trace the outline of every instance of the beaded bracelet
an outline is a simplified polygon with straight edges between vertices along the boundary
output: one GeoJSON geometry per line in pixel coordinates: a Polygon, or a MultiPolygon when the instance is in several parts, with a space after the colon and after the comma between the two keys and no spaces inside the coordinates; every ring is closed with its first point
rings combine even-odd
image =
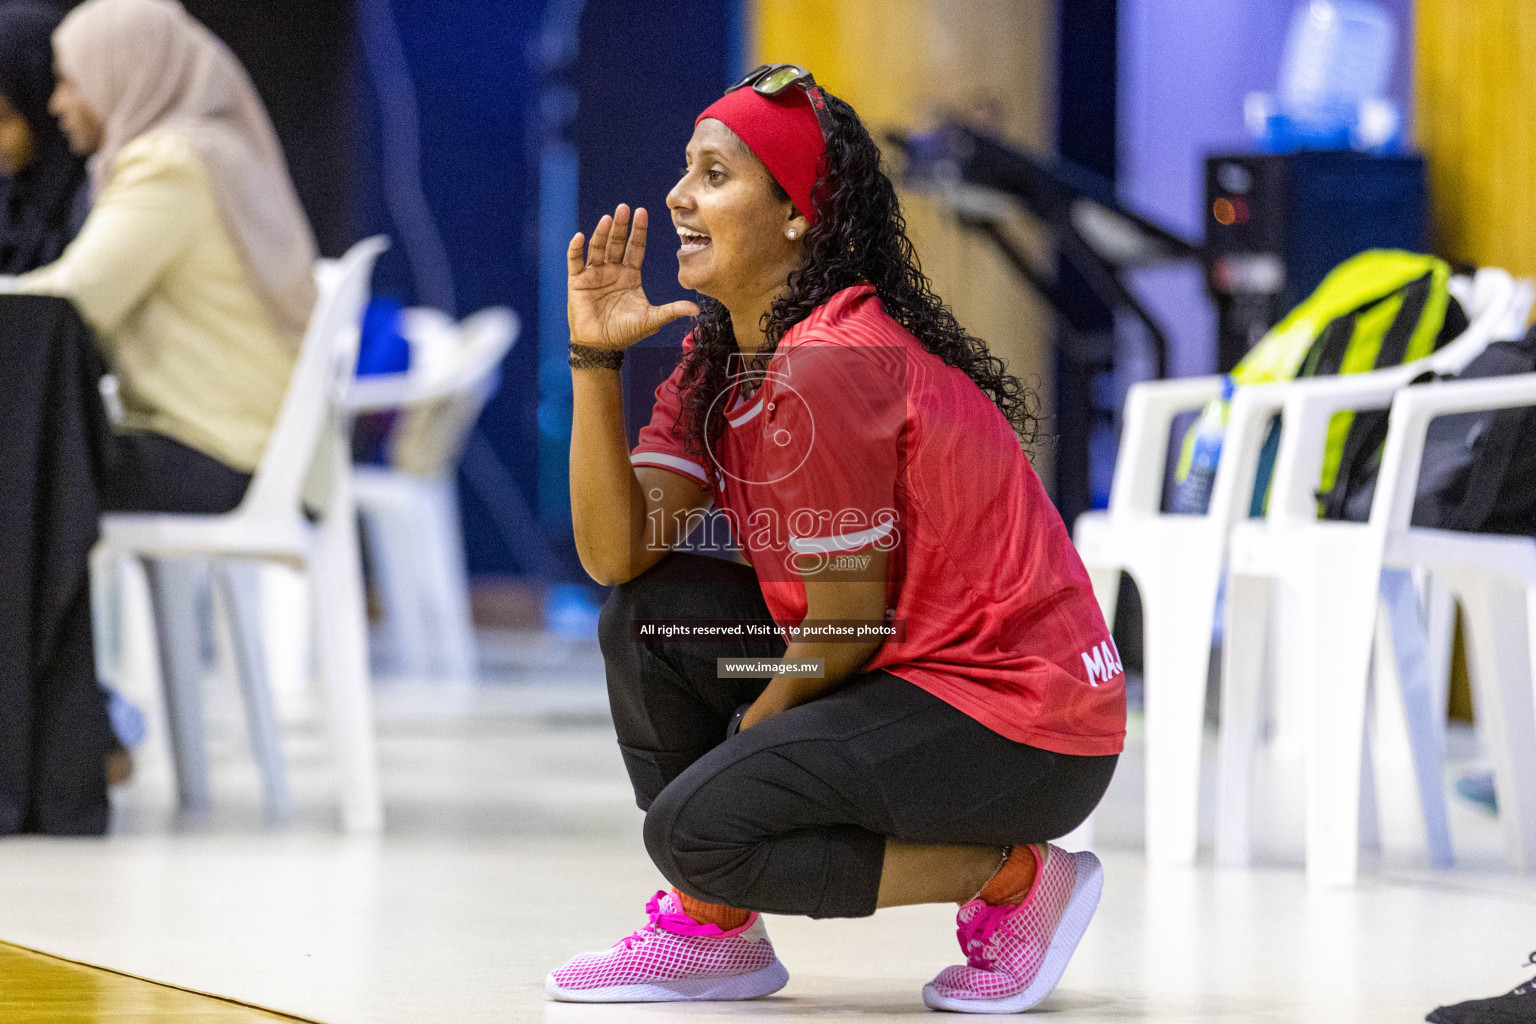
{"type": "Polygon", "coordinates": [[[571,367],[577,369],[599,368],[617,370],[621,368],[624,356],[624,351],[587,346],[572,342],[569,346],[570,353],[567,361],[571,367]]]}

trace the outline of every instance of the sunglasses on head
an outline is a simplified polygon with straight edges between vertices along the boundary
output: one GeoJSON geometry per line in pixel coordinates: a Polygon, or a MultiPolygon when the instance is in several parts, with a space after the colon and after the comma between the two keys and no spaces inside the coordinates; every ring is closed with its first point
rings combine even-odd
{"type": "Polygon", "coordinates": [[[808,70],[798,65],[781,63],[761,65],[724,91],[728,93],[750,86],[759,94],[771,97],[778,95],[791,86],[798,86],[806,92],[825,141],[830,139],[832,131],[829,113],[826,108],[825,97],[808,70]]]}

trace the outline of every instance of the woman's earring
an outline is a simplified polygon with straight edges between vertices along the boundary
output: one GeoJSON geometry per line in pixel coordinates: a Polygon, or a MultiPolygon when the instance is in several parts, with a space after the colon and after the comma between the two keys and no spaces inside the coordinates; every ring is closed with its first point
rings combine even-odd
{"type": "Polygon", "coordinates": [[[790,239],[794,239],[797,237],[798,233],[796,229],[791,228],[787,232],[787,237],[790,239]]]}

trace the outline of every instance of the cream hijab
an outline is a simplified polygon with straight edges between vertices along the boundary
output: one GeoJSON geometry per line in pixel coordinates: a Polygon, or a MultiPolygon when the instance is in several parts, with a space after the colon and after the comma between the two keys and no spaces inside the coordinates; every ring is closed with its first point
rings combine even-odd
{"type": "Polygon", "coordinates": [[[318,249],[288,174],[279,143],[262,104],[242,66],[227,47],[174,0],[85,0],[65,18],[52,37],[57,67],[73,81],[104,126],[103,144],[88,162],[94,192],[99,193],[111,175],[115,156],[130,141],[154,129],[171,128],[189,138],[210,176],[216,206],[254,289],[281,331],[295,337],[302,335],[317,297],[312,275],[318,249]]]}

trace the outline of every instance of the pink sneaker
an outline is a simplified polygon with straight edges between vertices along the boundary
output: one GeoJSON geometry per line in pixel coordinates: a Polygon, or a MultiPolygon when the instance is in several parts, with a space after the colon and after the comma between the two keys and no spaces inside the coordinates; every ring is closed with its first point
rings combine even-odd
{"type": "Polygon", "coordinates": [[[989,906],[978,899],[963,905],[957,914],[957,934],[968,963],[947,968],[923,989],[924,1004],[933,1009],[975,1013],[1014,1013],[1035,1007],[1054,989],[1094,913],[1102,891],[1103,875],[1101,864],[1091,852],[1071,853],[1050,845],[1029,897],[1019,906],[989,906]]]}
{"type": "Polygon", "coordinates": [[[675,892],[659,890],[647,905],[650,922],[606,951],[580,954],[547,976],[546,991],[556,1000],[586,1002],[628,1002],[726,1000],[748,999],[771,994],[786,985],[789,973],[777,958],[760,917],[755,911],[743,926],[726,932],[715,924],[701,924],[682,912],[675,892]]]}

